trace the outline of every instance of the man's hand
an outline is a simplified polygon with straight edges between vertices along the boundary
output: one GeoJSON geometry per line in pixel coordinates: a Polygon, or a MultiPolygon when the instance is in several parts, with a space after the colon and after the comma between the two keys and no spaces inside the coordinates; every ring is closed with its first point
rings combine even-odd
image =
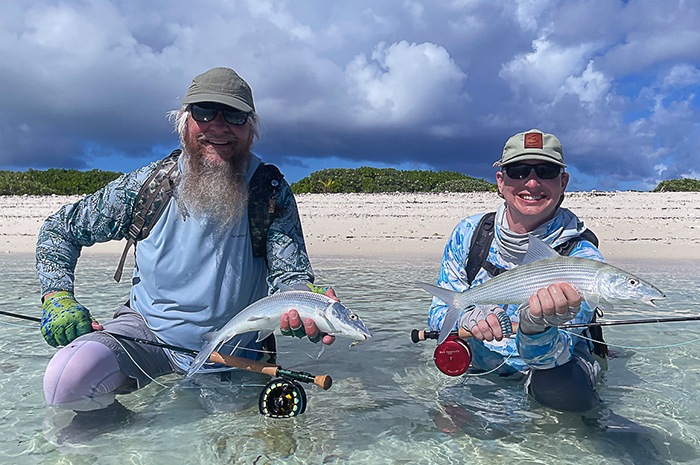
{"type": "Polygon", "coordinates": [[[302,324],[298,311],[293,309],[288,312],[283,314],[280,320],[280,328],[283,336],[292,336],[300,338],[307,336],[311,342],[316,343],[322,340],[324,344],[329,345],[333,343],[335,339],[334,336],[321,333],[312,318],[307,318],[302,324]]]}
{"type": "Polygon", "coordinates": [[[78,302],[70,292],[64,291],[60,291],[46,295],[43,302],[43,307],[44,311],[41,323],[41,332],[48,344],[55,347],[67,345],[79,336],[93,331],[93,324],[94,320],[87,309],[78,302]]]}
{"type": "Polygon", "coordinates": [[[497,317],[498,313],[504,311],[502,307],[494,305],[486,305],[482,306],[477,306],[463,314],[460,319],[459,325],[469,331],[477,339],[481,341],[490,341],[494,340],[501,341],[504,335],[499,321],[497,317]]]}
{"type": "Polygon", "coordinates": [[[581,297],[577,290],[570,284],[566,283],[557,283],[541,289],[531,296],[529,300],[529,308],[520,313],[520,330],[525,334],[532,335],[544,332],[546,327],[564,324],[573,319],[580,310],[581,297]]]}
{"type": "MultiPolygon", "coordinates": [[[[320,332],[312,318],[308,318],[302,323],[300,317],[297,311],[293,309],[281,316],[280,323],[280,327],[282,335],[302,338],[307,336],[311,342],[316,343],[322,340],[324,344],[329,345],[334,342],[336,337],[320,332]]],[[[296,290],[303,290],[323,294],[334,300],[339,301],[333,289],[329,287],[316,286],[309,283],[307,284],[301,283],[294,286],[296,290]]]]}

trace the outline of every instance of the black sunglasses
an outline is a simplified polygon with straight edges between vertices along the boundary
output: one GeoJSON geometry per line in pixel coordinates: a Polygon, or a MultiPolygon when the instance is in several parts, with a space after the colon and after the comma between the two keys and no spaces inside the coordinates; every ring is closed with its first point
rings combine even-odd
{"type": "Polygon", "coordinates": [[[537,164],[534,165],[519,163],[504,165],[501,169],[509,178],[521,180],[527,178],[533,169],[534,169],[537,176],[541,179],[554,179],[561,173],[564,171],[562,167],[554,164],[549,163],[537,164]]]}
{"type": "Polygon", "coordinates": [[[190,105],[189,109],[193,119],[198,122],[209,122],[214,120],[219,112],[221,112],[226,122],[233,125],[242,125],[246,123],[250,114],[246,112],[235,110],[225,105],[213,103],[197,103],[190,105]]]}

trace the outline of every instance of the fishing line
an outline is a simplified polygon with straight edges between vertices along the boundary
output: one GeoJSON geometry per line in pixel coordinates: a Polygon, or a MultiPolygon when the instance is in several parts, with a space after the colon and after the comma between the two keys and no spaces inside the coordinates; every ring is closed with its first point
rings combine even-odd
{"type": "MultiPolygon", "coordinates": [[[[488,371],[480,373],[467,373],[463,376],[466,377],[478,377],[487,375],[492,373],[496,371],[505,365],[513,356],[512,352],[503,360],[503,362],[496,367],[488,371]]],[[[466,382],[466,378],[465,380],[462,382],[466,382]]]]}
{"type": "Polygon", "coordinates": [[[13,323],[7,322],[3,320],[0,320],[0,323],[2,323],[9,326],[25,328],[32,329],[36,329],[36,326],[32,326],[24,325],[13,323]]]}
{"type": "MultiPolygon", "coordinates": [[[[649,350],[662,349],[673,348],[695,343],[700,341],[700,337],[687,341],[674,344],[665,345],[659,346],[626,346],[618,344],[614,344],[604,340],[604,342],[607,346],[625,349],[638,350],[649,350]]],[[[593,342],[602,342],[579,334],[572,331],[560,328],[561,331],[573,336],[577,336],[585,340],[593,342]]]]}
{"type": "Polygon", "coordinates": [[[119,346],[124,350],[127,355],[139,370],[147,377],[152,381],[157,384],[165,388],[169,388],[169,387],[157,381],[148,374],[136,361],[121,342],[121,341],[112,334],[106,331],[97,331],[107,335],[116,341],[119,346]]]}

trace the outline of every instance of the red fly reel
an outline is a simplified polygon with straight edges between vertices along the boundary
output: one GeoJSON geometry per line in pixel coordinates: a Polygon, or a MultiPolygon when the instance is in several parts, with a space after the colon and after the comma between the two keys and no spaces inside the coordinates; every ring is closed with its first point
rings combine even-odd
{"type": "Polygon", "coordinates": [[[463,340],[456,336],[449,336],[446,340],[437,346],[434,352],[434,360],[436,365],[440,371],[450,376],[459,376],[465,373],[470,365],[472,358],[472,352],[468,344],[463,340]]]}

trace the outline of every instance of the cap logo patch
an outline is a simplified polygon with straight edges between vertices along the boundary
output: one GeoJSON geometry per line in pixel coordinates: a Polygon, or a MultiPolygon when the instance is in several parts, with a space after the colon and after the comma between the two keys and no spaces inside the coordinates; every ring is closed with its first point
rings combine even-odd
{"type": "Polygon", "coordinates": [[[543,133],[528,133],[524,135],[524,148],[532,148],[543,149],[543,133]]]}

